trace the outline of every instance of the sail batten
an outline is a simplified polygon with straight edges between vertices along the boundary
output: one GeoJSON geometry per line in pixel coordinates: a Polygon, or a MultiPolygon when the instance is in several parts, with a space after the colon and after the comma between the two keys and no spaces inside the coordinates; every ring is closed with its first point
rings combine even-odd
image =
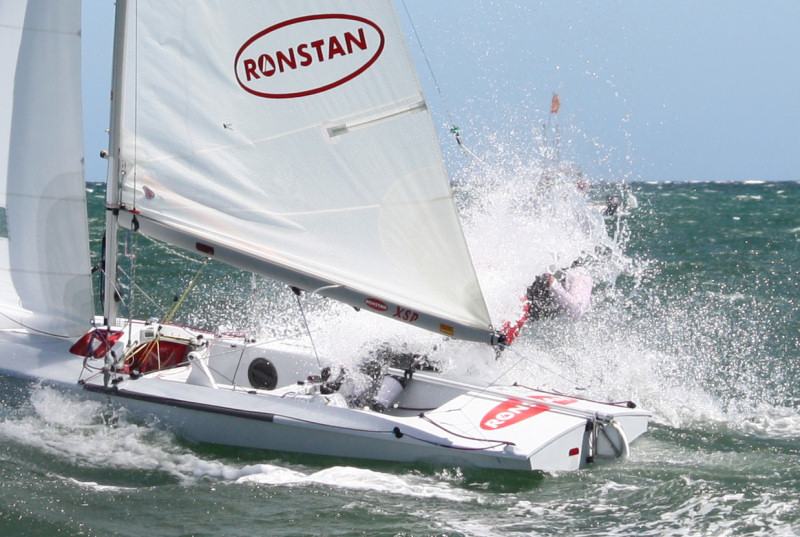
{"type": "Polygon", "coordinates": [[[407,107],[389,111],[381,115],[360,120],[333,126],[328,128],[328,132],[331,137],[342,135],[357,129],[366,127],[401,116],[402,115],[427,110],[427,105],[425,101],[421,100],[407,107]]]}
{"type": "Polygon", "coordinates": [[[285,0],[263,4],[233,0],[204,2],[201,10],[150,0],[128,0],[125,82],[120,125],[120,158],[128,169],[120,181],[120,206],[134,208],[140,214],[141,232],[191,250],[201,241],[219,260],[296,285],[333,286],[326,295],[386,315],[386,308],[399,307],[426,328],[452,336],[491,341],[491,323],[463,235],[433,125],[390,2],[285,0]]]}

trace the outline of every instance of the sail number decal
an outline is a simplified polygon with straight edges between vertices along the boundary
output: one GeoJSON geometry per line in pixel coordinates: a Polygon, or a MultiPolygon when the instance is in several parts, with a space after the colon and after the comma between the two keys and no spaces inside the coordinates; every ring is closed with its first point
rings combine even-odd
{"type": "Polygon", "coordinates": [[[311,95],[329,90],[345,83],[366,71],[378,58],[384,49],[385,39],[383,32],[377,24],[362,17],[344,14],[319,14],[296,18],[273,25],[249,38],[239,50],[235,59],[235,73],[239,85],[251,94],[266,98],[293,98],[311,95]]]}
{"type": "MultiPolygon", "coordinates": [[[[395,312],[391,314],[393,318],[410,323],[416,322],[420,317],[419,313],[409,309],[398,306],[395,306],[395,312]]],[[[368,298],[364,300],[364,304],[375,311],[382,312],[389,312],[389,306],[382,301],[375,298],[368,298]]]]}
{"type": "MultiPolygon", "coordinates": [[[[549,410],[549,406],[541,404],[534,404],[520,400],[521,399],[510,398],[491,409],[481,420],[480,427],[485,430],[497,430],[525,420],[549,410]]],[[[572,398],[553,395],[533,395],[529,398],[540,400],[551,404],[566,405],[577,402],[577,400],[572,398]]]]}
{"type": "Polygon", "coordinates": [[[419,314],[409,309],[402,308],[397,306],[393,317],[398,319],[409,323],[413,323],[419,319],[419,314]]]}

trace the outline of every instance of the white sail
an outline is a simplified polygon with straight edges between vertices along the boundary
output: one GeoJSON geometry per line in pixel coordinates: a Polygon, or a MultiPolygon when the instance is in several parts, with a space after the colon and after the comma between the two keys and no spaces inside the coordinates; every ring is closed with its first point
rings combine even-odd
{"type": "Polygon", "coordinates": [[[146,234],[311,291],[329,285],[319,293],[354,305],[457,338],[492,341],[491,323],[459,223],[432,123],[390,0],[284,1],[257,2],[236,0],[181,2],[129,0],[126,33],[124,85],[116,91],[120,132],[120,177],[109,178],[120,183],[121,222],[146,234]]]}
{"type": "Polygon", "coordinates": [[[83,160],[80,69],[80,0],[6,0],[0,3],[0,169],[0,205],[4,209],[0,247],[0,328],[23,328],[64,336],[74,336],[83,333],[93,314],[83,160]]]}

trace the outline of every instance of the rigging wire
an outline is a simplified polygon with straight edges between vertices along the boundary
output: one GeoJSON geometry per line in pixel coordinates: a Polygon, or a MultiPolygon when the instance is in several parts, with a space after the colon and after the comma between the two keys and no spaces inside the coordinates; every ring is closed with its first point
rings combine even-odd
{"type": "Polygon", "coordinates": [[[74,337],[70,335],[64,335],[50,332],[39,329],[32,326],[24,323],[20,320],[16,318],[12,317],[4,312],[0,311],[0,315],[23,328],[32,332],[44,335],[49,336],[66,339],[74,337]]]}
{"type": "MultiPolygon", "coordinates": [[[[323,367],[314,341],[300,297],[302,293],[301,289],[295,286],[290,286],[291,291],[293,292],[296,298],[298,306],[300,310],[309,340],[317,362],[319,367],[323,367]]],[[[337,284],[333,284],[320,287],[309,292],[311,294],[316,294],[323,290],[341,287],[337,284]]]]}
{"type": "MultiPolygon", "coordinates": [[[[134,7],[135,11],[136,23],[134,26],[134,46],[135,52],[133,65],[134,65],[134,95],[133,130],[133,162],[138,164],[138,128],[139,106],[138,71],[139,64],[138,59],[139,46],[138,48],[139,26],[138,1],[134,7]]],[[[134,163],[133,170],[133,210],[136,211],[137,202],[138,166],[134,163]]],[[[134,211],[134,222],[136,213],[134,211]]]]}
{"type": "Polygon", "coordinates": [[[585,386],[581,386],[576,380],[565,376],[527,357],[509,346],[504,346],[504,352],[511,352],[520,358],[517,361],[509,367],[503,373],[493,380],[491,384],[485,389],[490,389],[499,379],[512,370],[518,365],[524,361],[528,362],[535,366],[560,379],[571,384],[575,390],[582,391],[591,394],[596,397],[605,399],[607,401],[611,401],[611,398],[606,395],[600,394],[585,386]]]}
{"type": "MultiPolygon", "coordinates": [[[[179,300],[183,301],[196,283],[197,278],[210,259],[206,258],[200,259],[187,255],[183,251],[171,248],[165,243],[161,243],[137,233],[131,233],[129,229],[126,238],[124,257],[130,260],[131,269],[130,274],[121,266],[117,267],[119,274],[127,279],[128,285],[130,286],[129,299],[125,301],[117,280],[114,281],[114,288],[122,303],[129,311],[129,320],[132,324],[132,312],[134,308],[134,289],[158,310],[164,307],[160,304],[143,289],[136,281],[136,255],[131,253],[139,249],[138,243],[141,236],[156,244],[168,254],[199,265],[197,270],[189,286],[179,300]]],[[[101,265],[95,268],[107,279],[108,275],[101,265]]],[[[165,318],[174,316],[180,304],[179,302],[165,318]]]]}
{"type": "Polygon", "coordinates": [[[209,258],[205,258],[197,270],[181,296],[175,303],[171,311],[159,322],[162,324],[166,324],[170,322],[183,302],[195,285],[204,267],[208,264],[209,258]]]}
{"type": "Polygon", "coordinates": [[[322,368],[321,360],[320,359],[317,350],[304,309],[300,298],[302,291],[298,288],[292,285],[290,288],[294,294],[300,311],[302,316],[304,325],[315,357],[319,367],[322,368]]]}
{"type": "MultiPolygon", "coordinates": [[[[135,304],[135,289],[137,258],[135,252],[139,241],[135,238],[140,234],[136,233],[132,234],[130,230],[126,230],[125,237],[125,254],[129,261],[131,273],[129,277],[129,282],[128,319],[129,325],[133,325],[133,311],[135,304]]],[[[130,330],[128,336],[128,347],[132,342],[132,335],[130,330]]],[[[117,262],[117,268],[119,271],[119,263],[117,262]]],[[[114,254],[118,255],[118,251],[114,254]]]]}
{"type": "MultiPolygon", "coordinates": [[[[134,359],[134,363],[137,359],[144,361],[154,349],[159,361],[159,370],[160,368],[160,346],[161,326],[159,326],[155,333],[154,338],[142,346],[132,346],[130,340],[130,330],[129,335],[128,351],[126,352],[125,361],[134,359]]],[[[167,315],[158,321],[160,325],[167,324],[170,322],[188,295],[194,287],[203,269],[208,262],[209,258],[205,258],[204,262],[198,268],[193,277],[182,294],[167,315]]]]}
{"type": "MultiPolygon", "coordinates": [[[[131,290],[131,296],[134,289],[144,296],[152,305],[157,307],[157,308],[162,306],[155,300],[146,293],[142,287],[135,283],[135,273],[132,272],[132,275],[129,275],[123,268],[118,268],[118,272],[123,276],[127,277],[131,290]]],[[[129,300],[127,304],[123,299],[123,305],[129,308],[129,311],[133,309],[133,304],[129,300]]],[[[129,314],[129,321],[131,316],[129,314]]],[[[102,273],[105,275],[105,272],[102,273]]]]}
{"type": "Polygon", "coordinates": [[[462,143],[460,127],[456,125],[445,98],[434,72],[428,57],[405,1],[403,0],[402,4],[408,19],[416,41],[421,51],[429,72],[436,88],[440,99],[442,103],[451,126],[450,133],[453,134],[459,147],[461,148],[463,152],[476,160],[481,164],[485,166],[486,164],[479,156],[462,143]]]}
{"type": "Polygon", "coordinates": [[[404,0],[402,1],[403,6],[409,21],[416,40],[422,53],[440,98],[444,106],[445,111],[452,126],[451,133],[455,134],[459,145],[461,144],[459,133],[459,127],[456,126],[446,102],[445,98],[434,73],[431,65],[409,11],[404,0]]]}

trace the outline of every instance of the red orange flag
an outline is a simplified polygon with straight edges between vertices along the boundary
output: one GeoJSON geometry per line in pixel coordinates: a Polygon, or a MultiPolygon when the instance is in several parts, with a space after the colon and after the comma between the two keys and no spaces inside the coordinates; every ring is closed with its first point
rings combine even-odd
{"type": "Polygon", "coordinates": [[[552,98],[551,107],[551,113],[556,114],[554,113],[558,113],[560,106],[560,99],[558,95],[554,93],[552,98]]]}

